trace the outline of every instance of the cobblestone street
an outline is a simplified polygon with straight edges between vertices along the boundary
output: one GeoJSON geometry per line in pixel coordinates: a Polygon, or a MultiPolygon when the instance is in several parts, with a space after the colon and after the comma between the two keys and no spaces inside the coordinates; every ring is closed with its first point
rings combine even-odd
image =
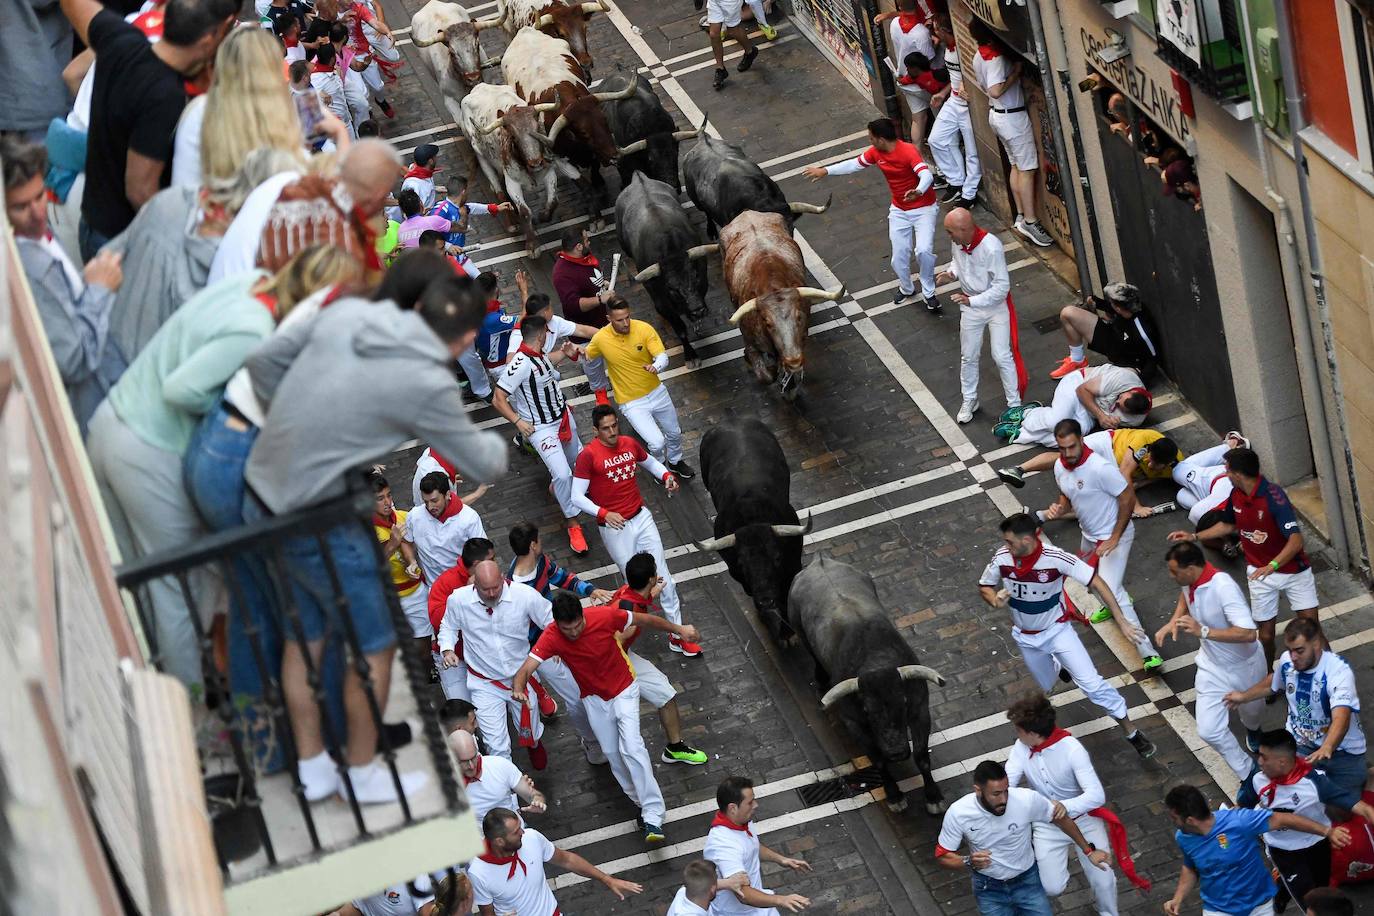
{"type": "MultiPolygon", "coordinates": [[[[813,185],[800,174],[803,166],[836,162],[866,148],[865,123],[878,114],[786,18],[749,73],[732,73],[723,92],[712,91],[709,43],[687,0],[606,0],[611,12],[592,16],[588,32],[597,77],[621,67],[645,71],[681,129],[708,121],[725,140],[739,144],[777,180],[791,201],[835,201],[828,212],[800,219],[797,234],[815,287],[848,289],[848,297],[814,308],[803,395],[791,404],[755,382],[745,365],[716,258],[710,261],[711,286],[699,368],[685,366],[677,339],[622,268],[620,289],[670,346],[671,369],[663,375],[680,414],[692,465],[703,434],[726,416],[757,416],[775,432],[789,458],[793,506],[815,518],[805,554],[844,560],[872,574],[892,618],[924,663],[942,672],[948,684],[931,688],[933,765],[948,802],[971,790],[971,768],[985,757],[1003,758],[1015,737],[1002,712],[1016,695],[1034,686],[1011,639],[1010,620],[981,603],[975,582],[998,544],[997,522],[1024,502],[1043,509],[1055,495],[1052,478],[1037,475],[1022,492],[1006,489],[993,471],[1030,450],[1001,445],[989,431],[1001,404],[1000,386],[986,349],[982,363],[983,410],[969,426],[958,426],[958,313],[952,302],[938,318],[918,306],[893,307],[886,227],[887,187],[872,172],[813,185]]],[[[866,765],[819,706],[806,653],[774,645],[718,557],[693,546],[712,533],[710,497],[697,479],[673,499],[645,484],[681,595],[684,619],[701,629],[703,656],[684,660],[654,638],[637,645],[679,688],[685,740],[711,755],[706,767],[655,766],[669,809],[664,846],[647,853],[634,825],[635,811],[605,768],[587,765],[566,720],[549,729],[550,766],[536,781],[550,796],[550,812],[530,821],[560,846],[646,888],[643,896],[621,903],[571,874],[555,879],[564,914],[663,913],[680,881],[681,866],[702,849],[718,782],[731,773],[753,777],[762,801],[756,827],[765,844],[812,863],[809,875],[764,866],[769,888],[808,895],[816,914],[976,913],[966,874],[939,869],[932,855],[939,823],[916,801],[896,815],[851,776],[866,765]]],[[[1133,649],[1109,622],[1082,636],[1099,670],[1122,690],[1134,718],[1160,748],[1144,763],[1076,688],[1055,693],[1062,723],[1085,741],[1113,806],[1127,824],[1137,865],[1155,888],[1141,895],[1119,880],[1122,913],[1154,914],[1172,892],[1180,861],[1161,797],[1174,783],[1194,782],[1216,803],[1236,787],[1228,767],[1198,737],[1191,710],[1195,640],[1165,645],[1165,675],[1146,679],[1133,649]]],[[[557,560],[607,588],[617,584],[617,572],[588,524],[592,554],[578,562],[568,550],[544,467],[537,459],[516,453],[511,472],[476,505],[503,565],[511,559],[505,533],[515,521],[536,521],[557,560]]],[[[978,209],[974,216],[1006,243],[1031,397],[1049,403],[1054,385],[1046,372],[1065,352],[1056,316],[1073,292],[1011,232],[978,209]]],[[[399,85],[389,92],[399,116],[382,129],[401,148],[438,141],[446,177],[470,175],[473,200],[495,200],[409,43],[399,85]]],[[[1311,551],[1317,570],[1324,626],[1367,689],[1374,681],[1374,606],[1360,584],[1311,551]]],[[[567,185],[555,224],[542,227],[543,257],[527,263],[522,240],[491,220],[474,220],[475,262],[500,273],[508,311],[514,300],[514,270],[525,265],[545,293],[559,233],[585,212],[580,193],[567,185]]],[[[1151,634],[1169,618],[1179,591],[1164,569],[1165,534],[1188,523],[1180,513],[1140,521],[1126,583],[1151,634]]],[[[1218,437],[1170,388],[1157,386],[1151,420],[1190,453],[1213,445],[1218,437]]],[[[412,444],[388,466],[399,503],[408,503],[413,462],[423,444],[412,444]]],[[[1063,913],[1090,913],[1090,895],[1075,865],[1069,890],[1055,905],[1063,913]]],[[[385,0],[392,29],[405,27],[419,0],[385,0]]],[[[657,718],[646,704],[641,727],[655,760],[663,737],[657,718]]],[[[494,410],[478,401],[471,411],[483,427],[514,431],[494,410]]],[[[593,241],[603,263],[618,248],[610,223],[593,241]]],[[[1061,521],[1046,530],[1061,545],[1076,544],[1076,523],[1061,521]]],[[[591,396],[572,398],[584,439],[589,432],[591,396]]],[[[1167,482],[1144,491],[1143,502],[1158,504],[1174,497],[1167,482]]],[[[1265,727],[1281,726],[1282,703],[1265,708],[1265,727]]],[[[941,264],[949,260],[949,241],[940,228],[936,248],[941,264]]],[[[483,36],[489,54],[504,49],[504,35],[483,36]]],[[[920,783],[906,762],[904,789],[920,783]]]]}

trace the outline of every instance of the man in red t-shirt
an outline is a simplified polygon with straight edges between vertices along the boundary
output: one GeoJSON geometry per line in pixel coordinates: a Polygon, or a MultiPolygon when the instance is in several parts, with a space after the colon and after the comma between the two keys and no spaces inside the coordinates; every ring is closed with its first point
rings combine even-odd
{"type": "Polygon", "coordinates": [[[646,843],[661,843],[665,838],[662,828],[666,807],[639,728],[640,693],[634,670],[617,636],[634,626],[668,631],[680,639],[694,641],[699,638],[695,627],[673,623],[657,616],[609,607],[582,608],[579,598],[561,589],[552,598],[553,623],[547,626],[512,681],[512,696],[518,703],[526,702],[525,688],[530,677],[541,664],[555,657],[562,660],[579,687],[584,710],[615,777],[629,798],[641,809],[640,822],[646,843]]]}
{"type": "Polygon", "coordinates": [[[916,251],[924,303],[930,313],[938,315],[943,311],[936,294],[934,240],[938,211],[936,196],[933,187],[934,175],[913,145],[899,139],[896,126],[889,119],[879,118],[867,124],[871,147],[853,159],[826,167],[808,166],[803,173],[815,181],[828,175],[852,174],[873,165],[878,166],[888,183],[892,198],[888,216],[889,235],[892,248],[891,264],[898,281],[898,288],[893,297],[894,304],[903,305],[915,301],[910,262],[913,246],[916,251]]]}
{"type": "MultiPolygon", "coordinates": [[[[575,506],[595,517],[602,540],[617,567],[624,573],[630,559],[637,553],[648,553],[653,557],[664,584],[660,599],[665,616],[676,625],[682,622],[680,603],[675,584],[667,565],[661,539],[651,512],[644,504],[636,479],[637,469],[641,465],[663,483],[670,496],[680,488],[676,477],[647,451],[639,441],[629,436],[621,436],[615,411],[609,405],[597,405],[592,414],[596,437],[579,453],[573,472],[573,501],[575,506]]],[[[700,655],[700,647],[675,635],[670,640],[670,649],[688,657],[700,655]]]]}

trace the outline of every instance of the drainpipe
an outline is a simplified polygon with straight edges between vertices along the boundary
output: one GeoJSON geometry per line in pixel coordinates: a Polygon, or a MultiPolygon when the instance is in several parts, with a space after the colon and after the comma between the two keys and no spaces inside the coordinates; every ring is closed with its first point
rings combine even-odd
{"type": "MultiPolygon", "coordinates": [[[[1288,0],[1274,0],[1281,72],[1287,104],[1292,152],[1297,179],[1308,258],[1309,274],[1315,301],[1327,371],[1332,389],[1332,403],[1328,408],[1319,373],[1313,376],[1318,392],[1319,422],[1326,435],[1314,438],[1321,441],[1317,452],[1324,456],[1323,473],[1331,473],[1335,500],[1324,494],[1333,522],[1331,526],[1339,551],[1341,543],[1347,545],[1341,555],[1351,563],[1368,569],[1369,556],[1352,451],[1350,447],[1341,378],[1338,370],[1329,304],[1326,297],[1320,246],[1317,239],[1306,159],[1299,133],[1307,126],[1304,98],[1296,70],[1296,52],[1293,42],[1288,0]],[[1350,551],[1346,536],[1344,507],[1340,499],[1329,433],[1333,413],[1350,492],[1359,551],[1357,556],[1350,551]]],[[[1295,314],[1295,325],[1304,339],[1299,345],[1299,354],[1315,373],[1315,350],[1313,329],[1304,297],[1289,295],[1290,308],[1295,314]]],[[[1262,128],[1256,120],[1257,141],[1263,161],[1268,160],[1262,128]]],[[[1292,224],[1284,205],[1280,214],[1291,236],[1292,224]]],[[[1252,36],[1245,2],[1237,4],[1246,18],[1246,32],[1252,36]]],[[[1269,187],[1271,178],[1266,170],[1266,188],[1271,195],[1282,201],[1269,187]]],[[[1253,63],[1251,59],[1252,81],[1255,86],[1253,63]]]]}
{"type": "Polygon", "coordinates": [[[1064,138],[1054,77],[1045,40],[1043,20],[1038,0],[1025,3],[1029,15],[1038,69],[1042,75],[1046,107],[1052,126],[1052,134],[1056,158],[1063,170],[1064,179],[1061,183],[1070,223],[1070,232],[1080,284],[1080,292],[1085,297],[1091,295],[1093,288],[1083,239],[1083,228],[1079,211],[1077,194],[1064,138]]]}
{"type": "Polygon", "coordinates": [[[876,1],[872,0],[854,0],[852,7],[858,24],[868,38],[873,57],[873,68],[878,79],[883,98],[883,104],[889,118],[900,128],[903,122],[903,114],[896,83],[885,62],[888,57],[887,30],[873,25],[873,17],[878,13],[876,1]]]}

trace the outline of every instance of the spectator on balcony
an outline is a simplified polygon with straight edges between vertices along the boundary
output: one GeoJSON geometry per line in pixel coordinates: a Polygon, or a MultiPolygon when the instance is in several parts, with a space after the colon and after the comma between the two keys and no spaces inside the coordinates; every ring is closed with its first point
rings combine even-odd
{"type": "Polygon", "coordinates": [[[47,217],[48,198],[44,183],[47,158],[44,146],[6,137],[0,139],[0,158],[3,162],[6,214],[15,234],[18,253],[80,432],[84,438],[90,418],[117,378],[123,364],[109,338],[110,310],[122,280],[121,255],[102,251],[79,271],[53,237],[47,217]]]}
{"type": "Polygon", "coordinates": [[[454,871],[435,882],[428,875],[418,876],[415,881],[391,886],[373,896],[355,900],[330,913],[329,916],[430,916],[468,916],[474,908],[472,887],[467,875],[460,871],[454,871]]]}
{"type": "MultiPolygon", "coordinates": [[[[254,496],[244,507],[252,516],[267,511],[282,515],[346,495],[346,475],[359,465],[377,460],[411,437],[431,442],[468,476],[485,482],[505,472],[506,446],[499,434],[476,430],[464,411],[451,363],[473,340],[486,308],[470,287],[454,278],[440,255],[423,251],[399,261],[394,271],[425,270],[428,255],[449,275],[427,286],[415,310],[402,310],[396,303],[351,299],[335,303],[311,321],[272,336],[246,362],[256,396],[268,408],[265,421],[249,455],[244,477],[254,496]]],[[[351,617],[350,650],[365,656],[372,676],[384,684],[389,677],[396,639],[375,560],[373,533],[356,524],[341,524],[322,537],[296,537],[284,545],[294,603],[307,644],[288,644],[283,652],[282,681],[300,762],[299,773],[307,800],[320,800],[341,790],[340,776],[323,742],[319,707],[307,678],[304,651],[320,654],[335,598],[318,590],[336,574],[351,617]]],[[[396,801],[395,787],[387,769],[375,763],[377,725],[355,669],[349,669],[343,691],[348,737],[344,756],[353,797],[364,804],[396,801]]],[[[424,783],[423,773],[405,773],[402,788],[408,793],[424,783]]]]}

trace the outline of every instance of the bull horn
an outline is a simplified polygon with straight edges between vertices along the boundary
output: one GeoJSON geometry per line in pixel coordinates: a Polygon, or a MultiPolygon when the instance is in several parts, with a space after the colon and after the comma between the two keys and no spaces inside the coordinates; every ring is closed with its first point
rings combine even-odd
{"type": "Polygon", "coordinates": [[[858,678],[848,678],[833,686],[821,699],[821,705],[823,709],[828,709],[840,700],[857,693],[859,688],[858,678]]]}
{"type": "Polygon", "coordinates": [[[738,324],[742,317],[753,311],[756,307],[758,299],[755,297],[747,301],[738,308],[728,319],[731,324],[738,324]]]}
{"type": "Polygon", "coordinates": [[[499,66],[502,61],[502,57],[493,57],[479,64],[479,69],[487,69],[499,66]]]}
{"type": "Polygon", "coordinates": [[[681,142],[686,140],[695,139],[699,136],[699,130],[692,130],[674,131],[672,135],[674,141],[681,142]]]}
{"type": "Polygon", "coordinates": [[[599,102],[626,99],[635,94],[637,90],[637,85],[635,81],[631,81],[623,90],[615,92],[595,92],[591,94],[599,102]]]}
{"type": "Polygon", "coordinates": [[[477,131],[481,135],[487,135],[499,129],[503,124],[504,120],[504,116],[498,116],[496,120],[487,125],[479,126],[477,131]]]}
{"type": "Polygon", "coordinates": [[[638,153],[644,152],[647,148],[647,139],[641,139],[630,144],[624,147],[619,148],[619,155],[624,156],[632,155],[638,153]]]}
{"type": "Polygon", "coordinates": [[[548,134],[550,146],[556,141],[559,135],[568,123],[566,111],[558,115],[548,134]]]}
{"type": "Polygon", "coordinates": [[[534,104],[532,107],[536,112],[545,112],[555,110],[561,106],[561,95],[555,88],[555,93],[552,101],[548,102],[534,104]]]}
{"type": "Polygon", "coordinates": [[[544,14],[539,17],[535,25],[536,29],[542,30],[552,25],[554,21],[552,15],[548,14],[544,14]]]}
{"type": "Polygon", "coordinates": [[[813,520],[808,512],[803,516],[804,520],[801,524],[791,525],[772,525],[771,528],[774,535],[781,537],[800,536],[804,536],[812,530],[813,520]]]}
{"type": "Polygon", "coordinates": [[[441,30],[437,32],[435,39],[423,40],[413,39],[412,46],[416,48],[422,48],[445,42],[447,40],[445,30],[441,30]]]}
{"type": "Polygon", "coordinates": [[[897,672],[903,681],[918,679],[929,681],[939,686],[945,686],[945,679],[932,668],[922,665],[905,665],[897,667],[897,672]]]}
{"type": "Polygon", "coordinates": [[[687,258],[692,260],[714,254],[718,252],[720,248],[719,243],[711,243],[702,245],[694,246],[688,249],[687,258]]]}
{"type": "Polygon", "coordinates": [[[505,17],[498,4],[498,14],[493,16],[473,20],[474,31],[479,32],[485,29],[499,27],[502,23],[505,17]]]}
{"type": "Polygon", "coordinates": [[[609,12],[608,8],[598,0],[598,2],[585,2],[580,4],[581,10],[586,14],[591,14],[599,12],[609,12]]]}
{"type": "Polygon", "coordinates": [[[817,214],[826,212],[830,207],[833,196],[833,194],[827,197],[827,202],[823,205],[818,205],[802,202],[790,203],[789,208],[790,212],[795,215],[802,214],[817,214]]]}
{"type": "Polygon", "coordinates": [[[548,148],[551,149],[553,145],[552,141],[546,134],[536,131],[531,134],[536,140],[548,148]]]}
{"type": "Polygon", "coordinates": [[[808,287],[798,287],[797,291],[804,301],[838,301],[846,295],[847,289],[842,285],[839,289],[832,293],[823,289],[808,287]]]}
{"type": "Polygon", "coordinates": [[[634,279],[638,282],[642,282],[659,277],[661,273],[661,269],[659,263],[655,263],[636,274],[634,279]]]}
{"type": "Polygon", "coordinates": [[[734,548],[736,541],[736,535],[732,533],[719,538],[713,538],[696,542],[697,549],[704,552],[720,551],[726,549],[734,548]]]}

